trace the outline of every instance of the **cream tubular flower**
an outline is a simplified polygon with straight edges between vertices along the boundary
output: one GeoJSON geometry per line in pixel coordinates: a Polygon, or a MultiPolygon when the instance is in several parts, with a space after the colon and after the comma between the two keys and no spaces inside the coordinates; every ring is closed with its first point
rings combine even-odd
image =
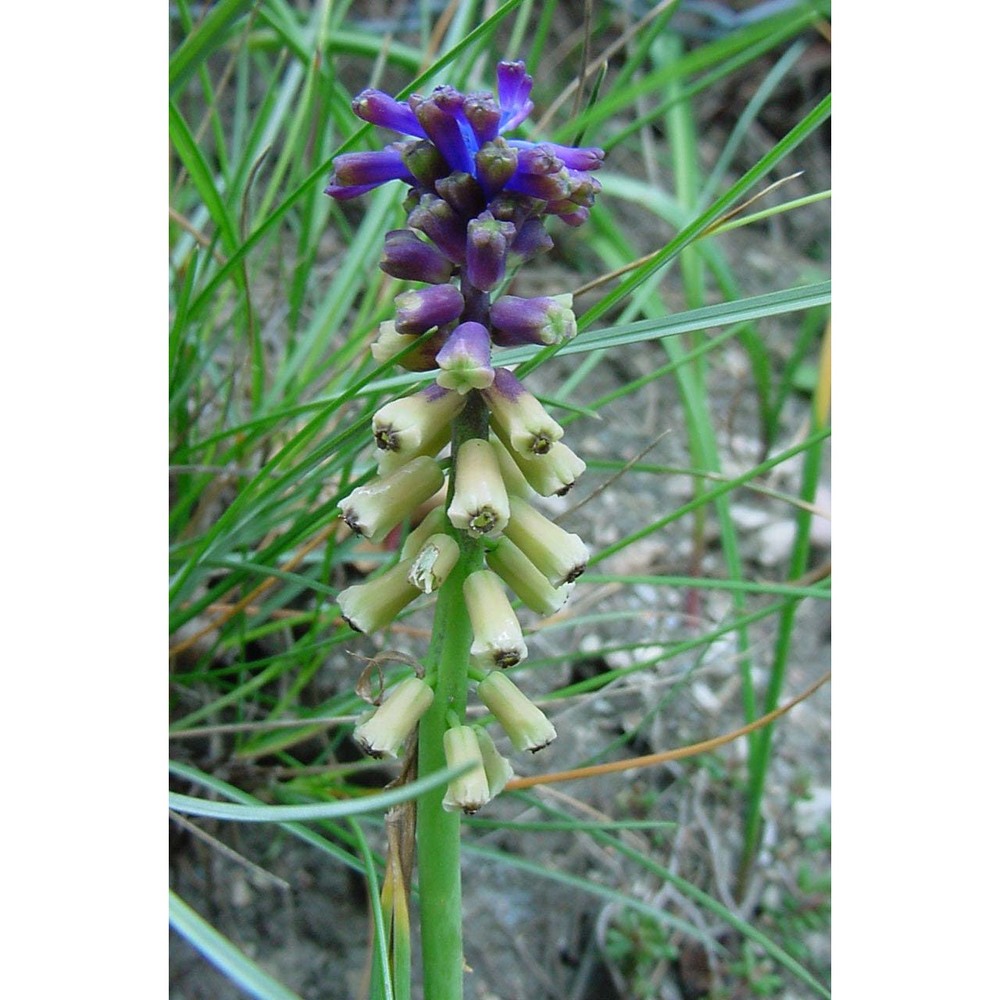
{"type": "Polygon", "coordinates": [[[380,541],[410,513],[436,493],[443,486],[444,476],[434,460],[427,456],[418,456],[387,476],[378,478],[354,490],[341,503],[342,516],[352,531],[376,542],[380,541]]]}
{"type": "Polygon", "coordinates": [[[363,583],[349,587],[340,593],[337,600],[344,620],[356,631],[369,635],[391,623],[406,606],[422,593],[409,579],[411,562],[407,560],[397,564],[384,573],[363,583]]]}
{"type": "Polygon", "coordinates": [[[586,464],[566,445],[559,441],[552,444],[550,448],[545,454],[533,455],[525,455],[512,448],[509,453],[525,480],[536,493],[542,496],[565,495],[572,487],[586,469],[586,464]]]}
{"type": "Polygon", "coordinates": [[[488,784],[490,799],[494,798],[503,791],[507,783],[514,775],[514,771],[508,760],[499,753],[492,739],[485,729],[477,726],[474,730],[479,744],[488,784]]]}
{"type": "Polygon", "coordinates": [[[556,730],[541,710],[504,674],[498,671],[491,671],[478,686],[478,695],[506,732],[516,750],[536,752],[551,743],[557,736],[556,730]]]}
{"type": "Polygon", "coordinates": [[[573,581],[585,570],[589,555],[589,551],[578,535],[567,532],[544,516],[521,498],[510,497],[511,517],[504,534],[518,547],[549,581],[555,588],[573,581]]]}
{"type": "Polygon", "coordinates": [[[555,614],[565,603],[574,584],[567,584],[555,588],[536,566],[531,561],[508,537],[504,536],[499,541],[495,548],[486,553],[487,566],[499,576],[523,603],[535,613],[548,616],[555,614]]]}
{"type": "Polygon", "coordinates": [[[486,440],[474,438],[461,443],[454,461],[455,492],[448,510],[448,517],[454,527],[474,537],[496,537],[501,534],[509,519],[510,511],[507,495],[494,450],[486,440]]]}
{"type": "Polygon", "coordinates": [[[416,677],[409,677],[395,686],[383,702],[354,728],[354,739],[368,755],[378,758],[386,756],[396,757],[401,746],[433,701],[434,692],[425,681],[416,677]]]}
{"type": "Polygon", "coordinates": [[[447,428],[456,415],[464,408],[465,399],[460,395],[434,384],[415,394],[387,403],[376,412],[372,421],[372,430],[377,445],[380,450],[413,456],[428,453],[428,448],[439,439],[443,428],[447,428]]]}
{"type": "Polygon", "coordinates": [[[447,812],[461,810],[467,814],[473,814],[491,799],[490,791],[479,742],[473,728],[469,726],[457,726],[445,731],[443,740],[446,763],[449,768],[472,764],[472,768],[450,781],[442,805],[447,812]]]}
{"type": "Polygon", "coordinates": [[[501,437],[513,450],[525,455],[545,454],[563,435],[563,430],[533,395],[526,390],[513,373],[503,368],[496,368],[493,384],[481,391],[491,414],[491,422],[501,437]]]}
{"type": "Polygon", "coordinates": [[[508,667],[518,663],[528,655],[519,623],[511,607],[500,578],[490,570],[479,570],[469,575],[463,583],[463,593],[470,618],[474,636],[470,654],[471,658],[477,665],[485,668],[508,667]]]}
{"type": "Polygon", "coordinates": [[[413,560],[408,573],[408,581],[424,593],[431,593],[439,588],[456,564],[460,554],[458,543],[450,536],[442,532],[431,536],[424,544],[413,560]]]}

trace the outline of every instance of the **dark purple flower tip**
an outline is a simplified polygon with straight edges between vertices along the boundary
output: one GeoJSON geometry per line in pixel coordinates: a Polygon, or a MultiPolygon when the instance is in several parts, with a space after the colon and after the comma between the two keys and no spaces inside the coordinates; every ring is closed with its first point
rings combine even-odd
{"type": "Polygon", "coordinates": [[[497,65],[497,91],[501,109],[500,132],[511,131],[524,121],[530,114],[534,107],[529,97],[533,81],[531,76],[527,74],[525,65],[523,61],[512,62],[504,61],[497,65]]]}
{"type": "Polygon", "coordinates": [[[453,276],[454,266],[441,252],[436,246],[423,240],[411,229],[389,231],[385,237],[384,248],[380,268],[389,275],[404,280],[422,281],[431,284],[444,284],[453,276]]]}
{"type": "Polygon", "coordinates": [[[516,233],[514,223],[496,220],[488,211],[469,222],[466,261],[466,277],[475,288],[486,292],[493,291],[504,278],[507,254],[516,233]]]}
{"type": "Polygon", "coordinates": [[[501,137],[482,145],[476,155],[477,176],[481,187],[488,198],[500,192],[506,183],[514,176],[518,166],[518,155],[516,150],[501,137]]]}
{"type": "Polygon", "coordinates": [[[402,180],[415,185],[416,180],[405,165],[402,150],[393,144],[380,151],[349,153],[336,157],[333,162],[334,172],[325,193],[339,200],[347,200],[392,180],[402,180]]]}
{"type": "Polygon", "coordinates": [[[449,205],[456,213],[464,218],[469,218],[477,215],[482,212],[485,206],[485,200],[481,187],[470,174],[462,172],[455,172],[435,182],[434,189],[449,205]]]}
{"type": "Polygon", "coordinates": [[[501,118],[501,110],[495,97],[490,92],[476,92],[466,96],[463,105],[463,112],[475,136],[479,146],[498,137],[501,118]]]}
{"type": "Polygon", "coordinates": [[[581,226],[588,220],[590,212],[588,208],[584,207],[576,207],[574,210],[566,212],[558,212],[549,214],[557,214],[560,220],[566,224],[575,228],[581,226]]]}
{"type": "Polygon", "coordinates": [[[355,114],[364,121],[407,135],[423,138],[428,137],[409,104],[397,101],[386,93],[370,88],[360,93],[351,104],[355,114]]]}
{"type": "Polygon", "coordinates": [[[491,306],[490,317],[494,342],[500,346],[508,347],[531,343],[548,345],[570,339],[576,335],[576,319],[571,307],[572,296],[524,298],[510,295],[500,296],[491,306]]]}
{"type": "Polygon", "coordinates": [[[435,327],[440,327],[459,318],[464,308],[464,299],[459,289],[451,284],[443,284],[420,289],[403,292],[395,298],[396,312],[395,329],[401,334],[421,334],[435,327]]]}
{"type": "Polygon", "coordinates": [[[532,217],[525,220],[519,227],[509,252],[508,259],[509,263],[516,264],[533,258],[549,251],[553,248],[554,242],[544,226],[540,218],[532,217]]]}
{"type": "Polygon", "coordinates": [[[458,324],[436,356],[436,361],[440,369],[437,379],[437,385],[464,394],[473,389],[484,389],[493,383],[495,373],[490,360],[491,346],[490,336],[486,327],[476,321],[458,324]]]}
{"type": "Polygon", "coordinates": [[[407,225],[424,233],[441,251],[453,263],[461,265],[465,262],[467,235],[467,221],[457,213],[441,198],[432,194],[422,196],[417,206],[408,214],[407,225]]]}
{"type": "Polygon", "coordinates": [[[411,98],[411,106],[429,139],[433,142],[453,170],[475,174],[474,154],[479,147],[474,132],[464,113],[464,96],[453,87],[442,86],[436,88],[430,97],[425,99],[411,98]]]}
{"type": "Polygon", "coordinates": [[[568,199],[572,192],[572,185],[568,171],[563,168],[553,173],[523,173],[519,170],[505,186],[508,190],[550,203],[568,199]]]}
{"type": "Polygon", "coordinates": [[[510,140],[510,144],[516,148],[521,154],[533,149],[540,149],[557,158],[568,168],[572,170],[589,171],[600,169],[603,165],[604,151],[597,147],[571,147],[549,142],[535,143],[523,140],[510,140]]]}

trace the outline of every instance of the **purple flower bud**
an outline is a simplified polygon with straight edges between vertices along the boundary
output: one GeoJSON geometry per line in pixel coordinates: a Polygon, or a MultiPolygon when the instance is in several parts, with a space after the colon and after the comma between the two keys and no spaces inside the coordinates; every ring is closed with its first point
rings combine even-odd
{"type": "Polygon", "coordinates": [[[519,227],[508,256],[509,263],[513,266],[547,252],[553,248],[554,243],[540,218],[533,217],[525,220],[519,227]]]}
{"type": "Polygon", "coordinates": [[[503,281],[507,254],[516,233],[514,223],[498,221],[487,211],[469,222],[466,261],[466,277],[475,288],[486,292],[493,291],[503,281]]]}
{"type": "Polygon", "coordinates": [[[407,167],[423,188],[432,188],[436,180],[447,175],[450,171],[450,167],[438,149],[429,141],[412,142],[404,146],[402,156],[407,167]]]}
{"type": "Polygon", "coordinates": [[[545,454],[563,435],[563,430],[549,415],[539,401],[527,391],[512,372],[497,367],[493,384],[481,393],[491,412],[491,421],[498,434],[508,447],[526,455],[545,454]]]}
{"type": "Polygon", "coordinates": [[[463,106],[464,96],[451,86],[436,87],[430,98],[423,99],[414,95],[410,100],[410,105],[428,138],[433,142],[453,170],[474,174],[474,154],[479,147],[471,126],[465,117],[463,106]]]}
{"type": "Polygon", "coordinates": [[[401,334],[421,334],[434,327],[440,327],[458,318],[462,313],[465,303],[462,294],[458,288],[448,283],[420,289],[406,291],[395,297],[396,311],[395,328],[401,334]]]}
{"type": "Polygon", "coordinates": [[[501,118],[501,110],[495,97],[487,91],[473,93],[465,96],[463,106],[463,112],[471,128],[479,146],[498,137],[501,118]]]}
{"type": "Polygon", "coordinates": [[[507,183],[506,189],[515,192],[550,203],[568,199],[572,191],[569,173],[564,169],[551,173],[534,173],[518,171],[507,183]]]}
{"type": "Polygon", "coordinates": [[[576,207],[574,210],[564,212],[558,211],[548,214],[557,214],[561,221],[570,226],[575,228],[584,224],[589,217],[589,209],[584,207],[576,207]]]}
{"type": "Polygon", "coordinates": [[[441,251],[453,263],[461,265],[465,262],[467,235],[467,220],[454,211],[441,197],[427,193],[420,200],[419,205],[408,214],[407,225],[424,233],[441,251]]]}
{"type": "Polygon", "coordinates": [[[496,344],[506,347],[528,344],[549,345],[570,339],[576,335],[575,315],[570,307],[572,296],[525,298],[508,295],[499,298],[491,305],[490,318],[496,344]]]}
{"type": "Polygon", "coordinates": [[[416,183],[416,178],[411,174],[404,161],[402,152],[398,146],[389,146],[380,151],[349,153],[336,157],[333,162],[334,171],[329,185],[324,193],[338,200],[345,200],[355,197],[391,180],[403,180],[411,184],[416,183]]]}
{"type": "Polygon", "coordinates": [[[501,123],[498,129],[502,132],[511,131],[529,116],[534,107],[529,97],[533,81],[531,76],[527,74],[524,61],[515,62],[503,61],[497,65],[497,89],[501,110],[501,123]]]}
{"type": "Polygon", "coordinates": [[[426,134],[408,103],[397,101],[386,93],[370,88],[361,92],[352,103],[352,109],[357,116],[367,122],[411,136],[426,138],[426,134]]]}
{"type": "Polygon", "coordinates": [[[485,202],[483,190],[471,174],[460,172],[454,172],[436,181],[434,187],[436,191],[458,215],[464,218],[469,218],[479,214],[483,209],[485,202]]]}
{"type": "Polygon", "coordinates": [[[493,383],[495,373],[490,360],[491,344],[489,333],[485,326],[477,322],[465,322],[456,327],[436,356],[436,362],[441,370],[437,377],[437,384],[444,388],[453,390],[462,395],[473,389],[484,389],[493,383]]]}
{"type": "Polygon", "coordinates": [[[535,143],[523,140],[511,139],[510,144],[518,150],[527,150],[533,148],[542,148],[559,159],[568,169],[580,171],[588,171],[600,169],[603,165],[604,151],[596,147],[571,147],[549,142],[535,143]]]}
{"type": "Polygon", "coordinates": [[[499,192],[515,173],[518,165],[518,155],[514,148],[500,137],[481,146],[475,157],[478,181],[488,198],[499,192]]]}
{"type": "Polygon", "coordinates": [[[425,282],[431,284],[442,284],[448,282],[454,271],[454,266],[434,244],[424,241],[411,229],[389,231],[385,237],[383,256],[379,266],[386,273],[399,279],[425,282]]]}

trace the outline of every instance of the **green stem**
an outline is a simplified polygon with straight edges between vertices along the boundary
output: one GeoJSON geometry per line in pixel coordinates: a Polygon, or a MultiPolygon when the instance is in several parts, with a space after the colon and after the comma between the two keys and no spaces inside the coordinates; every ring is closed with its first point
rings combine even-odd
{"type": "MultiPolygon", "coordinates": [[[[439,787],[419,799],[417,814],[417,852],[424,983],[424,996],[436,1000],[461,1000],[463,993],[462,903],[460,860],[460,813],[444,811],[442,804],[444,789],[439,787]]],[[[419,724],[418,771],[421,776],[445,768],[443,738],[450,713],[465,718],[472,631],[463,596],[463,583],[469,574],[481,568],[483,561],[483,542],[455,533],[460,546],[460,559],[439,591],[427,666],[436,669],[435,701],[419,724]]],[[[465,440],[488,435],[488,413],[478,393],[473,393],[453,429],[452,455],[465,440]]],[[[451,479],[449,501],[454,487],[451,479]]]]}

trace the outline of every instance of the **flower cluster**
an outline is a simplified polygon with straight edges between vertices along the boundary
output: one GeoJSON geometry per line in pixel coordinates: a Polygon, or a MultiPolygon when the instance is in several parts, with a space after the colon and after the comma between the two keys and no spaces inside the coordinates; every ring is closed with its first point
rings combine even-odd
{"type": "MultiPolygon", "coordinates": [[[[508,587],[531,611],[548,616],[560,608],[589,558],[585,543],[534,509],[532,498],[565,494],[584,471],[586,465],[562,441],[564,431],[513,372],[492,363],[492,347],[559,344],[577,333],[570,295],[528,298],[503,293],[509,270],[553,247],[543,221],[549,215],[575,226],[584,222],[601,184],[591,175],[602,165],[603,151],[504,138],[531,114],[531,79],[521,62],[501,62],[497,71],[497,93],[461,93],[447,85],[401,102],[377,90],[365,90],[352,104],[359,118],[409,137],[378,150],[337,156],[327,195],[345,201],[395,179],[408,184],[406,227],[386,234],[381,269],[392,277],[421,284],[396,296],[395,319],[382,324],[371,351],[379,363],[395,360],[409,370],[435,372],[429,387],[381,407],[371,421],[379,473],[341,501],[342,517],[355,533],[379,542],[447,486],[438,459],[467,405],[488,417],[479,436],[464,436],[452,455],[446,495],[406,538],[396,565],[374,579],[346,589],[338,598],[343,618],[358,631],[368,634],[389,624],[413,599],[437,589],[458,563],[462,538],[479,541],[480,564],[463,579],[462,590],[474,636],[469,654],[480,697],[519,750],[537,751],[556,737],[551,724],[502,672],[528,655],[521,628],[506,592],[508,587]]],[[[448,764],[473,763],[445,795],[444,808],[473,812],[502,788],[512,773],[483,728],[456,724],[444,734],[448,764]]],[[[368,753],[393,755],[434,698],[426,681],[409,677],[356,729],[356,739],[368,753]]]]}

